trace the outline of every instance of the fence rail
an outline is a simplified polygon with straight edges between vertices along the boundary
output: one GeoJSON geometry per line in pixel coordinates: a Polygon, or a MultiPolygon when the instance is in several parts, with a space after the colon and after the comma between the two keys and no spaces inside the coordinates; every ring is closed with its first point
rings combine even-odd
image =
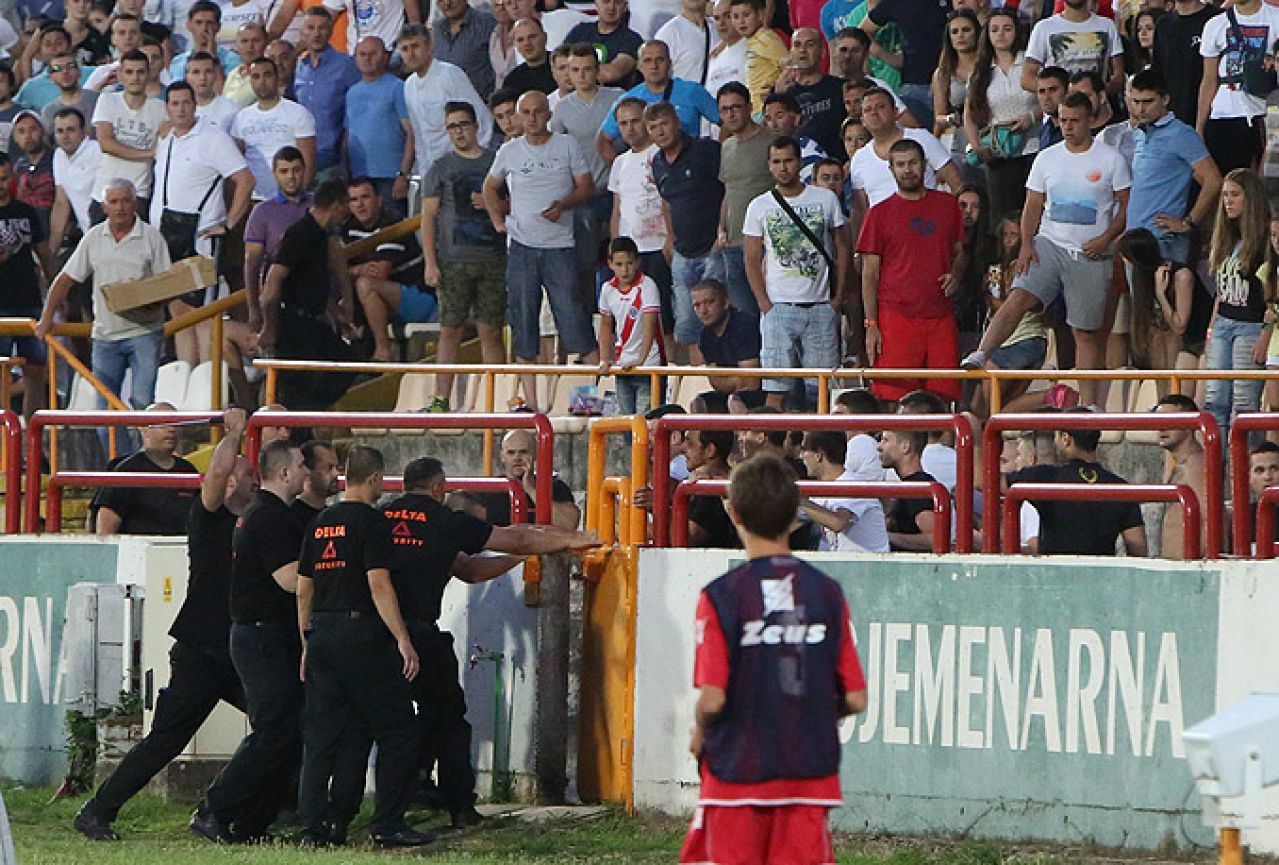
{"type": "MultiPolygon", "coordinates": [[[[3,431],[3,442],[0,442],[0,454],[3,458],[5,477],[5,534],[16,534],[20,531],[22,511],[21,507],[22,471],[22,432],[20,418],[6,406],[0,409],[0,425],[3,431]]],[[[40,464],[37,459],[37,473],[40,464]]]]}

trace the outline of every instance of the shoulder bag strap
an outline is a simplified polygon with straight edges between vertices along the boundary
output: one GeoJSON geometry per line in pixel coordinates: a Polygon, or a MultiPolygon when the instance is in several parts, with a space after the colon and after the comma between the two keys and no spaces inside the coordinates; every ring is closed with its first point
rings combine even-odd
{"type": "MultiPolygon", "coordinates": [[[[711,51],[711,24],[709,20],[704,20],[703,26],[704,34],[704,48],[701,77],[700,82],[704,87],[708,78],[709,58],[711,51]]],[[[713,98],[716,94],[711,94],[713,98]]]]}
{"type": "Polygon", "coordinates": [[[772,197],[789,217],[793,223],[816,248],[820,252],[829,269],[834,270],[836,263],[824,244],[812,231],[789,204],[783,195],[782,196],[775,187],[770,192],[772,197]]]}

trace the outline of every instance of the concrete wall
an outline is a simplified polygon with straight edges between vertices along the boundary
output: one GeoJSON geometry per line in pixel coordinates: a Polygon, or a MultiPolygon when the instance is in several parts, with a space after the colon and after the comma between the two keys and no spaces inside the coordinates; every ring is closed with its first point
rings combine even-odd
{"type": "MultiPolygon", "coordinates": [[[[844,807],[833,814],[836,825],[849,830],[949,834],[1087,842],[1144,849],[1212,843],[1181,751],[1180,732],[1253,690],[1279,690],[1279,588],[1274,565],[1239,562],[1181,564],[1149,561],[908,556],[877,558],[815,553],[811,558],[841,583],[847,595],[871,697],[867,713],[842,725],[844,807]]],[[[692,625],[697,593],[706,582],[742,560],[740,554],[712,551],[642,550],[639,575],[634,793],[639,807],[686,814],[697,800],[696,766],[684,747],[692,720],[692,625]]],[[[1265,826],[1248,837],[1255,851],[1279,852],[1279,795],[1267,798],[1265,826]]]]}

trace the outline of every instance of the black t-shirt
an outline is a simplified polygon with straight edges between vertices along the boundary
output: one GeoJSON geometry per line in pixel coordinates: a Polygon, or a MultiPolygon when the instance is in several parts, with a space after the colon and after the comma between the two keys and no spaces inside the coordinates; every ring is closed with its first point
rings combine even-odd
{"type": "MultiPolygon", "coordinates": [[[[1118,536],[1125,530],[1144,525],[1140,509],[1136,502],[1095,502],[1037,501],[1032,503],[1040,515],[1039,554],[1067,554],[1113,556],[1118,536]]],[[[1063,465],[1037,465],[1013,472],[1009,477],[1010,483],[1026,482],[1031,483],[1113,484],[1128,482],[1096,463],[1075,459],[1063,465]]]]}
{"type": "Polygon", "coordinates": [[[304,527],[295,512],[272,492],[262,489],[237,526],[233,542],[234,553],[231,588],[231,614],[233,622],[248,623],[260,621],[289,626],[295,631],[297,622],[296,601],[294,595],[280,587],[272,575],[278,570],[299,558],[304,527]]]}
{"type": "Polygon", "coordinates": [[[1221,13],[1220,9],[1210,5],[1206,6],[1186,17],[1171,11],[1161,17],[1156,25],[1152,62],[1152,68],[1161,74],[1167,84],[1170,97],[1169,107],[1176,117],[1191,126],[1196,125],[1199,87],[1202,79],[1203,64],[1200,52],[1201,35],[1207,21],[1221,13]]]}
{"type": "Polygon", "coordinates": [[[43,243],[47,236],[43,221],[34,207],[21,201],[12,200],[0,209],[0,246],[6,247],[10,254],[0,265],[0,312],[27,315],[41,309],[42,303],[38,276],[33,255],[33,245],[43,243]]]}
{"type": "Polygon", "coordinates": [[[233,536],[238,517],[224,506],[213,512],[207,511],[200,497],[196,496],[191,506],[187,520],[188,534],[189,574],[186,598],[168,632],[174,639],[223,651],[227,650],[230,623],[229,606],[233,536]]]}
{"type": "Polygon", "coordinates": [[[943,3],[936,0],[883,0],[867,15],[872,22],[881,27],[889,23],[896,23],[904,36],[904,61],[901,72],[903,84],[928,84],[937,63],[951,3],[943,3]]]}
{"type": "Polygon", "coordinates": [[[507,75],[503,82],[503,87],[520,94],[531,91],[539,91],[546,94],[554,92],[558,87],[553,77],[551,61],[548,54],[547,62],[537,66],[531,66],[526,62],[520,64],[507,75]]]}
{"type": "MultiPolygon", "coordinates": [[[[511,525],[510,498],[506,492],[499,493],[480,493],[479,496],[485,505],[489,524],[495,526],[507,526],[511,525]]],[[[552,483],[552,502],[568,503],[575,502],[571,488],[556,476],[552,483]]],[[[524,499],[526,516],[525,523],[532,523],[536,522],[536,512],[531,497],[525,492],[524,499]]]]}
{"type": "MultiPolygon", "coordinates": [[[[398,239],[381,244],[370,254],[350,261],[351,266],[371,261],[387,261],[391,264],[390,280],[402,285],[424,288],[423,252],[415,234],[410,233],[398,239]]],[[[398,222],[393,216],[384,212],[378,217],[372,228],[364,228],[353,215],[342,225],[342,241],[346,244],[368,237],[380,230],[398,222]]]]}
{"type": "Polygon", "coordinates": [[[1232,254],[1214,273],[1217,284],[1217,313],[1225,318],[1248,323],[1260,323],[1264,320],[1265,306],[1265,286],[1252,267],[1242,264],[1239,256],[1232,254]]]}
{"type": "Polygon", "coordinates": [[[81,41],[72,47],[78,63],[84,66],[92,66],[101,65],[111,61],[111,49],[109,37],[90,26],[87,30],[85,36],[81,41]]]}
{"type": "Polygon", "coordinates": [[[761,351],[761,338],[760,323],[757,316],[730,307],[723,334],[716,334],[713,327],[703,327],[699,337],[699,346],[706,364],[719,367],[737,367],[742,361],[759,360],[761,351]]]}
{"type": "Polygon", "coordinates": [[[485,549],[494,525],[467,514],[451,510],[427,495],[409,493],[385,504],[382,512],[391,527],[392,553],[392,577],[404,619],[433,623],[439,618],[443,594],[451,576],[457,553],[475,554],[485,549]]]}
{"type": "Polygon", "coordinates": [[[828,156],[842,161],[847,158],[840,131],[847,114],[843,100],[843,81],[827,73],[814,85],[793,84],[788,91],[800,103],[803,119],[799,133],[816,141],[828,156]]]}
{"type": "Polygon", "coordinates": [[[299,497],[290,505],[290,509],[296,514],[300,521],[300,525],[305,529],[310,526],[311,522],[323,512],[323,508],[314,508],[304,501],[299,497]]]}
{"type": "Polygon", "coordinates": [[[314,581],[312,612],[337,612],[354,611],[373,616],[376,612],[368,581],[368,570],[391,568],[392,554],[390,525],[378,509],[362,502],[344,501],[323,510],[306,531],[299,560],[299,575],[309,577],[314,581]]]}
{"type": "Polygon", "coordinates": [[[290,308],[295,308],[307,315],[317,317],[324,313],[331,291],[327,255],[328,235],[309,212],[288,228],[283,236],[275,262],[289,268],[288,276],[283,281],[282,300],[290,308]]]}
{"type": "MultiPolygon", "coordinates": [[[[914,498],[899,498],[894,500],[887,516],[888,531],[904,534],[922,534],[916,520],[919,514],[933,511],[932,499],[914,498]]],[[[902,482],[933,482],[936,478],[921,470],[901,478],[902,482]]]]}
{"type": "MultiPolygon", "coordinates": [[[[574,26],[567,35],[564,44],[570,45],[584,43],[594,46],[603,63],[609,62],[624,54],[636,59],[643,42],[641,37],[627,26],[628,22],[624,20],[609,34],[602,34],[596,21],[583,22],[574,26]]],[[[633,69],[627,76],[616,82],[616,86],[626,89],[639,82],[640,77],[637,70],[633,69]]]]}
{"type": "MultiPolygon", "coordinates": [[[[133,488],[106,488],[96,497],[96,507],[108,507],[122,519],[119,534],[183,536],[187,531],[187,517],[193,499],[198,497],[195,489],[165,489],[137,487],[133,488]]],[[[116,464],[111,470],[118,472],[192,474],[199,473],[191,463],[180,457],[175,457],[173,465],[169,469],[162,468],[150,459],[144,451],[139,451],[116,464]]]]}
{"type": "Polygon", "coordinates": [[[690,498],[688,516],[689,522],[698,525],[707,536],[698,546],[709,548],[732,549],[741,548],[742,544],[732,523],[726,512],[720,496],[696,495],[690,498]]]}
{"type": "Polygon", "coordinates": [[[688,259],[709,254],[717,238],[719,214],[724,189],[719,177],[721,148],[719,142],[708,138],[694,138],[682,134],[682,145],[673,165],[659,148],[652,161],[652,176],[658,192],[669,208],[675,250],[688,259]]]}

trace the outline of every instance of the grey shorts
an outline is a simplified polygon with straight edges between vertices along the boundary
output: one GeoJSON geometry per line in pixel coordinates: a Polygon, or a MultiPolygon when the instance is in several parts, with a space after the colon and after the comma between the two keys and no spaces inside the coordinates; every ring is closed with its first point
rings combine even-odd
{"type": "Polygon", "coordinates": [[[1067,323],[1073,328],[1084,331],[1099,330],[1103,325],[1114,263],[1110,256],[1095,261],[1081,254],[1075,256],[1043,237],[1037,236],[1033,242],[1038,262],[1032,263],[1027,272],[1014,280],[1013,287],[1023,289],[1038,298],[1046,309],[1060,296],[1064,296],[1067,323]]]}

